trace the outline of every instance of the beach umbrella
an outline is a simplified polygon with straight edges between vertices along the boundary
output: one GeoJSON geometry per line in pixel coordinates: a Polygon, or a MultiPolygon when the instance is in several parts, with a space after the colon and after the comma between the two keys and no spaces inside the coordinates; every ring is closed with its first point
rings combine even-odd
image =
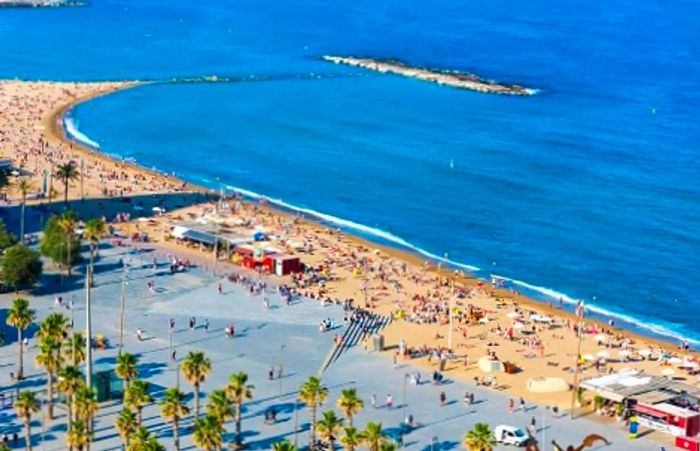
{"type": "Polygon", "coordinates": [[[669,368],[662,370],[661,374],[665,376],[670,376],[675,374],[677,372],[674,370],[669,368]]]}
{"type": "Polygon", "coordinates": [[[647,357],[651,355],[652,354],[652,350],[648,349],[644,349],[639,351],[639,354],[645,357],[647,357]]]}
{"type": "Polygon", "coordinates": [[[520,313],[516,312],[511,312],[506,315],[509,318],[517,318],[521,316],[520,313]]]}
{"type": "Polygon", "coordinates": [[[513,327],[517,329],[521,329],[524,328],[524,324],[523,324],[519,322],[515,322],[513,325],[513,327]]]}
{"type": "Polygon", "coordinates": [[[605,334],[600,333],[602,334],[596,334],[595,340],[599,342],[605,342],[608,340],[608,336],[605,334]]]}
{"type": "Polygon", "coordinates": [[[630,355],[630,351],[626,350],[621,350],[617,353],[621,356],[626,357],[630,355]]]}
{"type": "Polygon", "coordinates": [[[602,358],[606,358],[606,359],[610,357],[610,356],[609,352],[605,351],[599,351],[597,354],[597,356],[602,358]]]}
{"type": "Polygon", "coordinates": [[[669,359],[669,363],[674,364],[678,364],[682,363],[682,359],[678,357],[674,357],[669,359]]]}
{"type": "Polygon", "coordinates": [[[594,356],[591,354],[587,354],[582,356],[584,360],[589,361],[595,360],[595,356],[594,356]]]}

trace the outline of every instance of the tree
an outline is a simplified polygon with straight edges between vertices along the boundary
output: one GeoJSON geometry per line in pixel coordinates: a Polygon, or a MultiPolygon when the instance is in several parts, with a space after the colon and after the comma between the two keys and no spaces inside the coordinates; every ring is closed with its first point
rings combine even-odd
{"type": "Polygon", "coordinates": [[[0,251],[1,251],[14,245],[17,243],[16,237],[7,231],[5,224],[0,219],[0,251]]]}
{"type": "Polygon", "coordinates": [[[336,438],[341,429],[343,420],[337,416],[333,410],[330,410],[323,413],[322,418],[317,423],[317,429],[322,441],[326,442],[330,450],[334,450],[336,438]]]}
{"type": "Polygon", "coordinates": [[[31,179],[26,177],[22,177],[17,180],[15,187],[20,194],[22,199],[21,203],[20,234],[20,241],[24,242],[25,233],[26,215],[26,204],[27,196],[29,192],[35,189],[35,185],[31,179]]]}
{"type": "Polygon", "coordinates": [[[40,404],[35,393],[28,390],[26,390],[19,393],[18,397],[13,406],[17,415],[23,422],[25,427],[26,447],[28,451],[32,450],[31,441],[31,420],[32,414],[38,413],[40,410],[40,404]]]}
{"type": "Polygon", "coordinates": [[[70,161],[70,162],[59,165],[56,172],[55,176],[61,180],[64,186],[64,205],[67,205],[68,199],[68,190],[70,181],[77,179],[79,176],[79,172],[74,162],[70,161]]]}
{"type": "Polygon", "coordinates": [[[8,326],[17,327],[19,352],[18,357],[18,366],[17,379],[19,380],[23,379],[24,371],[23,358],[24,356],[23,331],[29,327],[35,318],[35,310],[31,309],[27,300],[22,298],[17,298],[14,301],[7,315],[6,322],[8,326]]]}
{"type": "Polygon", "coordinates": [[[81,386],[76,392],[73,401],[76,418],[85,422],[88,426],[88,431],[89,429],[95,414],[99,411],[99,407],[95,390],[86,386],[81,386]]]}
{"type": "Polygon", "coordinates": [[[72,365],[77,366],[83,363],[86,357],[86,337],[82,333],[74,332],[73,334],[68,336],[61,348],[64,358],[71,361],[72,365]]]}
{"type": "Polygon", "coordinates": [[[39,327],[38,336],[40,340],[47,339],[52,339],[60,345],[62,341],[66,336],[67,332],[68,319],[61,313],[51,313],[40,322],[39,327]]]}
{"type": "Polygon", "coordinates": [[[328,389],[322,385],[320,379],[312,376],[300,386],[299,399],[306,404],[310,411],[310,424],[311,422],[309,442],[310,442],[309,449],[312,451],[315,449],[316,433],[316,417],[318,407],[328,398],[328,389]]]}
{"type": "Polygon", "coordinates": [[[128,449],[130,442],[130,438],[135,432],[138,426],[136,415],[128,408],[124,407],[115,421],[114,425],[118,432],[124,443],[124,447],[128,449]]]}
{"type": "Polygon", "coordinates": [[[297,451],[297,446],[291,443],[287,440],[282,440],[284,441],[278,442],[273,444],[273,451],[297,451]]]}
{"type": "Polygon", "coordinates": [[[124,380],[125,388],[128,389],[131,381],[138,376],[138,356],[128,353],[117,354],[115,372],[117,376],[124,380]]]}
{"type": "Polygon", "coordinates": [[[80,260],[80,238],[74,233],[77,226],[77,218],[73,212],[67,212],[60,216],[52,216],[47,222],[44,228],[40,244],[40,253],[45,256],[51,259],[55,265],[64,268],[70,268],[80,260]]]}
{"type": "Polygon", "coordinates": [[[495,440],[487,423],[476,423],[473,429],[467,432],[465,435],[463,445],[470,451],[490,451],[494,450],[495,440]]]}
{"type": "Polygon", "coordinates": [[[33,287],[39,280],[43,269],[43,265],[39,253],[22,244],[17,244],[6,249],[4,257],[2,260],[2,274],[4,283],[16,289],[23,287],[33,287]]]}
{"type": "Polygon", "coordinates": [[[190,351],[185,358],[181,367],[184,377],[194,386],[195,416],[195,420],[199,419],[200,403],[200,385],[204,382],[212,367],[210,359],[201,351],[190,351]]]}
{"type": "Polygon", "coordinates": [[[355,451],[357,447],[359,447],[361,443],[361,432],[356,428],[351,426],[344,428],[343,434],[340,438],[340,442],[343,446],[346,451],[355,451]]]}
{"type": "Polygon", "coordinates": [[[83,376],[82,372],[76,366],[70,365],[59,370],[58,375],[57,389],[65,396],[68,416],[68,432],[70,433],[72,428],[74,416],[73,415],[73,397],[78,390],[84,385],[83,376]]]}
{"type": "Polygon", "coordinates": [[[379,451],[396,451],[398,446],[392,443],[382,443],[379,448],[379,451]]]}
{"type": "Polygon", "coordinates": [[[74,447],[81,451],[87,447],[91,440],[92,436],[85,421],[79,419],[74,421],[66,437],[66,441],[71,448],[74,447]]]}
{"type": "Polygon", "coordinates": [[[368,446],[369,451],[379,451],[381,445],[387,441],[387,438],[382,428],[382,423],[368,422],[364,431],[360,435],[362,443],[368,446]]]}
{"type": "Polygon", "coordinates": [[[229,382],[226,388],[226,392],[235,405],[235,443],[238,448],[242,445],[241,427],[242,415],[242,405],[244,402],[253,398],[254,385],[248,384],[248,375],[244,372],[240,372],[229,376],[229,382]]]}
{"type": "Polygon", "coordinates": [[[140,426],[136,430],[132,437],[132,439],[127,447],[127,451],[165,451],[165,447],[159,443],[155,437],[145,428],[145,427],[140,426]]]}
{"type": "Polygon", "coordinates": [[[204,406],[208,416],[216,419],[223,425],[230,419],[235,418],[234,407],[234,403],[229,398],[224,390],[214,390],[209,394],[207,404],[204,406]]]}
{"type": "Polygon", "coordinates": [[[341,396],[337,402],[337,406],[343,413],[348,422],[349,426],[353,426],[353,419],[364,406],[363,400],[358,397],[356,388],[343,389],[341,396]]]}
{"type": "MultiPolygon", "coordinates": [[[[67,274],[69,278],[72,273],[73,260],[69,257],[73,256],[71,250],[72,250],[73,240],[77,237],[76,233],[77,225],[77,219],[75,215],[70,212],[66,212],[58,221],[58,226],[64,234],[67,249],[66,250],[66,256],[67,274]]],[[[76,250],[79,255],[80,241],[78,237],[78,245],[76,250]]]]}
{"type": "Polygon", "coordinates": [[[124,401],[125,406],[131,409],[135,409],[137,416],[137,424],[141,427],[142,419],[142,409],[153,401],[152,396],[148,393],[149,383],[140,379],[136,379],[131,382],[129,387],[125,390],[124,401]]]}
{"type": "Polygon", "coordinates": [[[221,450],[223,442],[223,435],[225,431],[222,425],[214,418],[210,416],[207,416],[203,418],[195,420],[195,428],[193,436],[193,440],[196,446],[206,451],[221,450]]]}
{"type": "Polygon", "coordinates": [[[87,221],[83,235],[83,237],[90,243],[89,264],[91,269],[90,274],[91,279],[90,283],[91,287],[94,283],[94,259],[96,255],[97,247],[100,241],[107,233],[107,226],[105,221],[99,218],[95,218],[87,221]]]}
{"type": "Polygon", "coordinates": [[[46,372],[47,376],[47,388],[48,416],[52,421],[54,418],[53,400],[54,396],[54,378],[62,363],[62,359],[60,355],[60,342],[53,337],[49,335],[41,338],[38,352],[35,358],[36,364],[42,366],[46,372]]]}
{"type": "Polygon", "coordinates": [[[161,416],[167,421],[172,423],[173,430],[174,446],[176,451],[179,451],[179,423],[182,418],[189,414],[189,409],[185,402],[185,394],[176,388],[170,388],[165,391],[164,398],[160,401],[161,411],[161,416]]]}

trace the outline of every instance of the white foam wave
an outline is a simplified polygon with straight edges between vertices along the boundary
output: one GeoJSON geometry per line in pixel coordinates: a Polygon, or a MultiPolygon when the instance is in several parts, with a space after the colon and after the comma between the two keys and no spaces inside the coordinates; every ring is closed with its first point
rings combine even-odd
{"type": "Polygon", "coordinates": [[[71,117],[66,117],[64,120],[64,126],[65,130],[69,137],[81,143],[93,148],[98,149],[100,148],[99,144],[92,140],[78,129],[78,125],[76,121],[71,117]]]}
{"type": "Polygon", "coordinates": [[[280,199],[273,199],[255,192],[228,185],[227,188],[238,192],[248,197],[256,199],[263,199],[272,204],[294,211],[299,212],[341,227],[354,230],[366,235],[370,235],[411,250],[429,259],[441,262],[450,266],[459,268],[471,272],[480,270],[477,267],[450,260],[447,258],[434,254],[411,243],[402,238],[383,230],[330,215],[306,208],[296,206],[288,203],[280,199]]]}
{"type": "MultiPolygon", "coordinates": [[[[588,311],[601,315],[605,317],[617,319],[641,329],[647,330],[656,335],[679,340],[686,339],[693,343],[698,344],[700,340],[688,338],[662,325],[643,320],[618,312],[609,310],[592,303],[586,301],[585,306],[588,311]]],[[[531,291],[539,293],[553,300],[561,300],[565,303],[575,305],[579,301],[565,294],[549,288],[533,285],[522,281],[501,276],[494,274],[493,276],[499,277],[513,285],[521,287],[531,291]]]]}

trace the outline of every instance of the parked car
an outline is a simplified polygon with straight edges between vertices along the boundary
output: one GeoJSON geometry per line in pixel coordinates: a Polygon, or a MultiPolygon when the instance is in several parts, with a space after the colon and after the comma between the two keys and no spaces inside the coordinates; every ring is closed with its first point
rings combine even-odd
{"type": "Polygon", "coordinates": [[[494,438],[499,443],[521,447],[526,445],[530,441],[530,437],[523,429],[507,425],[499,425],[494,430],[494,438]]]}

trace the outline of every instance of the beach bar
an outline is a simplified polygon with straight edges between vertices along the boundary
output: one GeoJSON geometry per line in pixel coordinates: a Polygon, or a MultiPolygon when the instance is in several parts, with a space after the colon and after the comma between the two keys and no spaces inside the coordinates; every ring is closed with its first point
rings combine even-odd
{"type": "Polygon", "coordinates": [[[698,449],[693,447],[700,430],[700,387],[664,377],[648,375],[638,371],[632,370],[611,374],[586,380],[581,383],[581,387],[592,392],[608,401],[621,404],[635,416],[639,426],[663,432],[676,437],[676,445],[683,449],[698,449]]]}

